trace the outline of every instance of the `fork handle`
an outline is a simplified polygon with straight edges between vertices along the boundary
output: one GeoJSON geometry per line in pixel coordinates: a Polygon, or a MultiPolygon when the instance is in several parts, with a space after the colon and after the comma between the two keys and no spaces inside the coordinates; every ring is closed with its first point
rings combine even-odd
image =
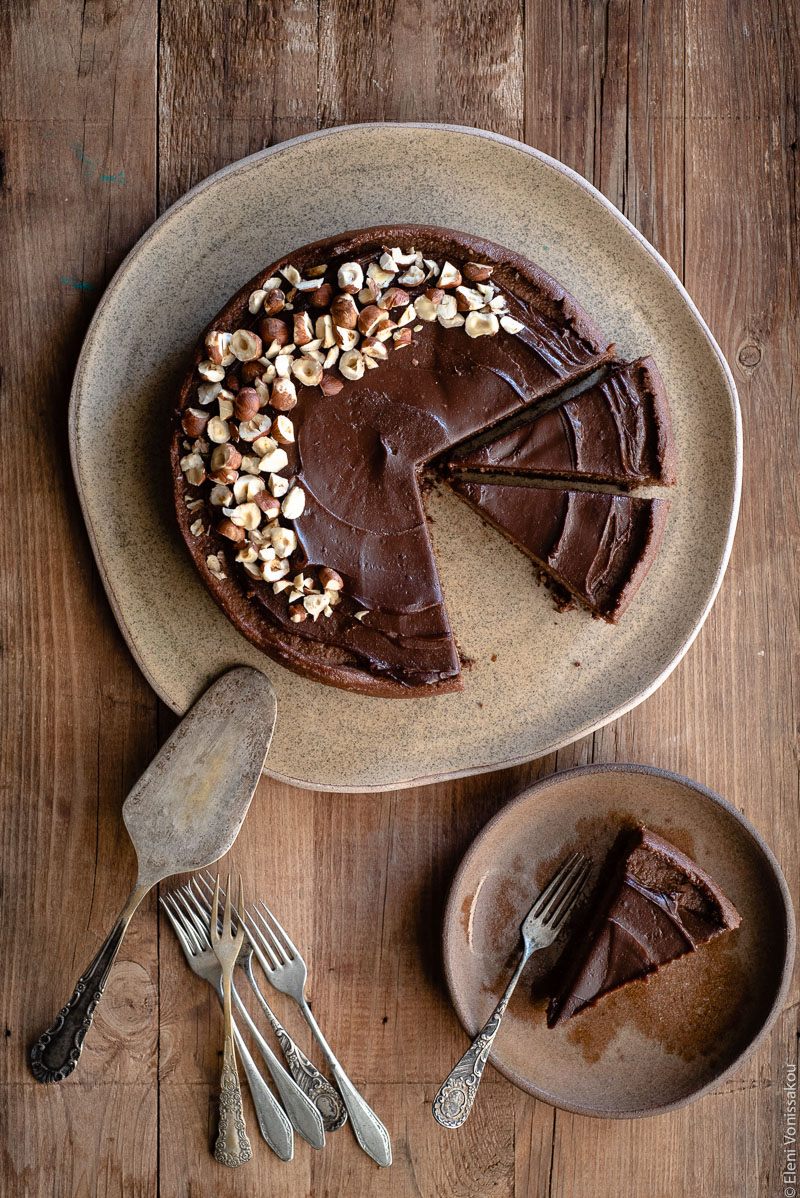
{"type": "Polygon", "coordinates": [[[353,1131],[360,1146],[375,1162],[384,1167],[390,1166],[392,1162],[391,1142],[388,1131],[371,1108],[357,1090],[345,1073],[327,1042],[305,998],[299,1005],[326,1058],[343,1098],[350,1120],[353,1131]]]}
{"type": "Polygon", "coordinates": [[[281,1046],[289,1074],[320,1112],[324,1130],[328,1132],[338,1130],[347,1120],[347,1111],[338,1092],[313,1064],[293,1040],[277,1018],[261,992],[252,970],[244,967],[251,988],[266,1018],[273,1030],[281,1046]]]}
{"type": "Polygon", "coordinates": [[[220,1082],[219,1115],[218,1133],[214,1153],[215,1158],[219,1163],[231,1167],[236,1167],[250,1160],[252,1156],[252,1149],[246,1131],[242,1095],[238,1075],[232,1033],[227,1032],[224,1040],[223,1061],[220,1082]]]}
{"type": "Polygon", "coordinates": [[[36,1080],[42,1083],[54,1083],[62,1081],[74,1070],[81,1053],[85,1037],[91,1025],[95,1009],[102,995],[125,932],[136,908],[151,887],[147,885],[137,885],[118,919],[97,954],[77,982],[73,994],[50,1027],[40,1037],[30,1050],[30,1068],[36,1080]]]}
{"type": "Polygon", "coordinates": [[[505,992],[496,1006],[489,1019],[445,1080],[434,1099],[433,1106],[434,1117],[443,1127],[454,1128],[461,1126],[470,1114],[491,1048],[504,1014],[530,953],[524,952],[505,992]]]}

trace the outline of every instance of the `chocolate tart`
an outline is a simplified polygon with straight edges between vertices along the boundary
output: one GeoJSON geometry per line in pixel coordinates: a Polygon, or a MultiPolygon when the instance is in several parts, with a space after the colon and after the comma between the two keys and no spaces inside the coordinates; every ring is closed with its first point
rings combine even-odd
{"type": "Polygon", "coordinates": [[[641,485],[672,485],[675,481],[675,454],[668,400],[658,369],[650,356],[630,363],[615,362],[605,378],[552,410],[524,421],[475,448],[457,452],[446,464],[450,471],[486,471],[524,475],[555,476],[569,481],[604,482],[626,488],[641,485]]]}
{"type": "Polygon", "coordinates": [[[722,933],[737,928],[740,922],[740,914],[708,874],[670,843],[644,827],[621,833],[606,862],[606,878],[593,916],[586,931],[569,949],[561,987],[548,1004],[547,1023],[551,1028],[595,1005],[602,997],[637,979],[644,979],[722,933]]]}
{"type": "Polygon", "coordinates": [[[455,493],[478,511],[482,517],[530,557],[543,572],[546,580],[563,588],[595,614],[610,622],[617,622],[641,584],[657,552],[664,529],[669,503],[666,499],[639,498],[626,495],[498,483],[480,483],[453,478],[450,484],[455,493]]]}
{"type": "Polygon", "coordinates": [[[236,627],[263,651],[306,676],[351,690],[382,696],[432,696],[461,688],[459,658],[443,603],[419,489],[425,464],[472,436],[591,373],[613,356],[613,348],[576,301],[556,281],[521,256],[485,240],[439,228],[405,225],[360,230],[305,246],[266,267],[226,305],[201,338],[182,386],[173,426],[171,460],[178,525],[203,581],[236,627]],[[276,373],[280,357],[291,361],[290,378],[276,373]]]}

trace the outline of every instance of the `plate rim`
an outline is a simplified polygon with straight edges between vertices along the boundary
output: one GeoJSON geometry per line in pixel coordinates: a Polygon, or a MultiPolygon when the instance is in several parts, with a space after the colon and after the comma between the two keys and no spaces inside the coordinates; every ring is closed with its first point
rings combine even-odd
{"type": "Polygon", "coordinates": [[[451,1004],[461,1026],[471,1038],[474,1034],[467,1025],[465,1014],[454,993],[453,973],[448,954],[448,944],[458,920],[456,895],[465,873],[483,840],[508,813],[535,794],[556,785],[564,778],[606,773],[633,773],[656,777],[686,786],[734,819],[762,857],[776,883],[783,907],[785,925],[784,954],[780,980],[772,1003],[760,1028],[730,1064],[688,1095],[652,1108],[610,1112],[594,1110],[590,1105],[558,1100],[508,1067],[496,1061],[492,1052],[487,1059],[498,1072],[518,1088],[552,1107],[588,1117],[602,1119],[648,1118],[673,1111],[699,1099],[718,1087],[742,1066],[772,1030],[781,1012],[792,980],[797,944],[795,914],[790,892],[780,864],[766,840],[750,821],[729,801],[701,783],[677,772],[640,763],[599,762],[554,772],[522,788],[481,828],[470,844],[455,873],[449,890],[442,923],[442,958],[446,985],[451,1004]]]}
{"type": "Polygon", "coordinates": [[[703,610],[681,648],[661,672],[636,695],[599,720],[582,728],[565,740],[558,737],[533,758],[526,753],[475,767],[435,772],[385,783],[322,785],[269,768],[269,758],[263,771],[267,776],[300,788],[335,793],[380,793],[489,773],[523,764],[554,752],[620,718],[655,693],[682,661],[700,632],[716,600],[729,562],[740,513],[743,467],[743,437],[741,411],[733,373],[717,341],[680,279],[666,260],[622,212],[583,176],[557,159],[514,138],[477,127],[422,121],[379,121],[340,125],[315,130],[264,148],[228,164],[198,182],[157,217],[127,253],[106,286],[84,334],[71,385],[68,408],[68,439],[71,467],[84,524],[100,578],[118,628],[138,668],[159,699],[178,715],[184,714],[147,667],[126,622],[95,535],[81,475],[78,427],[80,403],[87,363],[100,322],[111,297],[121,283],[132,260],[168,220],[200,194],[234,172],[268,158],[278,152],[309,141],[362,130],[423,129],[487,139],[526,154],[571,180],[594,202],[606,209],[654,260],[678,292],[719,363],[725,381],[734,424],[734,477],[726,537],[718,567],[703,610]]]}

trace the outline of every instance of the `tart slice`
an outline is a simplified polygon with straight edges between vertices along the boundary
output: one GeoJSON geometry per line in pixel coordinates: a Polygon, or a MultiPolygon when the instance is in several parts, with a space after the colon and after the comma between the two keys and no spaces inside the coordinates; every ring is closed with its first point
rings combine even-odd
{"type": "Polygon", "coordinates": [[[615,363],[603,380],[550,411],[531,418],[472,449],[467,448],[448,459],[447,468],[452,471],[487,471],[528,475],[533,474],[578,480],[611,483],[626,487],[647,484],[672,485],[675,481],[675,455],[668,401],[661,377],[651,356],[636,361],[615,363]]]}
{"type": "Polygon", "coordinates": [[[696,950],[698,946],[740,925],[740,914],[707,873],[670,843],[644,827],[621,833],[609,857],[606,883],[584,937],[574,945],[559,992],[549,1002],[546,1021],[551,1028],[596,1004],[600,998],[639,978],[646,978],[667,964],[696,950]]]}
{"type": "Polygon", "coordinates": [[[616,624],[641,584],[657,552],[664,529],[669,500],[511,484],[477,483],[455,479],[450,484],[455,493],[472,505],[488,523],[499,530],[542,569],[548,581],[559,584],[595,614],[616,624]]]}

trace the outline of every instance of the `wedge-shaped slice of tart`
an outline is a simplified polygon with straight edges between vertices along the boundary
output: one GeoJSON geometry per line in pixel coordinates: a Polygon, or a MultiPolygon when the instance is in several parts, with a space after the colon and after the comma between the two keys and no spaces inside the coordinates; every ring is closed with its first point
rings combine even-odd
{"type": "Polygon", "coordinates": [[[453,455],[446,465],[450,471],[479,471],[560,477],[564,479],[612,483],[626,488],[646,484],[672,485],[675,481],[675,455],[668,399],[654,359],[646,357],[633,362],[616,362],[603,380],[546,413],[526,419],[475,448],[467,448],[453,455]]]}
{"type": "Polygon", "coordinates": [[[574,939],[567,950],[568,956],[560,990],[552,998],[547,1009],[547,1024],[552,1028],[596,1004],[602,997],[637,979],[646,978],[671,962],[696,950],[699,946],[740,924],[740,914],[712,878],[698,865],[669,842],[644,827],[621,833],[612,849],[606,868],[606,881],[585,932],[574,939]]]}
{"type": "Polygon", "coordinates": [[[548,580],[557,583],[597,615],[612,623],[617,622],[641,584],[657,552],[666,521],[669,500],[511,484],[479,483],[456,479],[451,482],[452,489],[539,566],[548,580]]]}

